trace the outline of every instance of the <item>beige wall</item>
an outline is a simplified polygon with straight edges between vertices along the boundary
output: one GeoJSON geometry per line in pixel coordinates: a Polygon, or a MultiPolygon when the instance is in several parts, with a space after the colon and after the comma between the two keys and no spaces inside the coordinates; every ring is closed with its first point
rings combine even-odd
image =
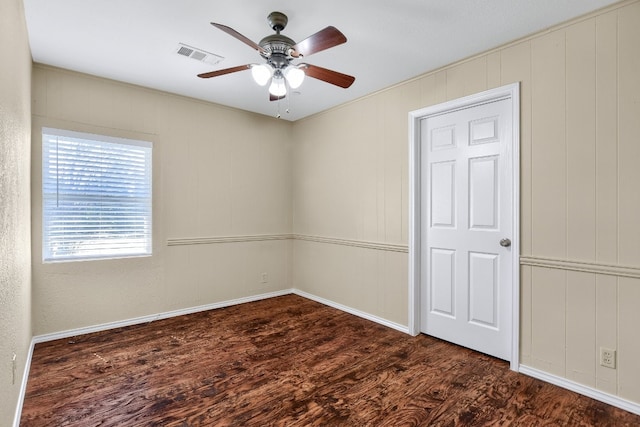
{"type": "Polygon", "coordinates": [[[515,82],[521,82],[521,249],[522,256],[521,363],[635,402],[640,402],[640,239],[640,143],[640,2],[624,2],[599,13],[453,65],[360,100],[295,123],[293,128],[294,148],[294,233],[305,238],[294,242],[293,283],[299,289],[407,326],[407,254],[393,250],[396,243],[407,245],[408,195],[408,111],[515,82]],[[618,349],[618,370],[599,367],[598,353],[601,346],[618,349]],[[377,242],[379,246],[371,250],[363,242],[377,242]]]}
{"type": "Polygon", "coordinates": [[[299,289],[403,325],[407,324],[408,259],[406,251],[385,250],[387,245],[406,244],[408,228],[408,112],[420,107],[421,83],[416,81],[295,123],[294,128],[294,233],[307,237],[337,238],[356,245],[360,242],[384,243],[381,249],[299,240],[294,241],[294,285],[299,289]]]}
{"type": "Polygon", "coordinates": [[[67,71],[36,65],[33,70],[33,187],[33,322],[35,336],[231,300],[291,288],[291,240],[277,239],[291,231],[291,125],[283,121],[67,71]],[[43,264],[41,252],[41,130],[43,126],[151,141],[153,145],[153,256],[144,258],[43,264]],[[220,243],[219,237],[232,237],[234,242],[220,243]],[[268,283],[261,283],[262,272],[268,273],[268,283]]]}
{"type": "Polygon", "coordinates": [[[27,37],[22,0],[9,0],[0,3],[0,55],[3,59],[0,63],[0,425],[7,426],[12,425],[31,338],[31,305],[30,204],[30,96],[31,58],[27,37]],[[12,361],[14,352],[16,356],[15,379],[12,361]]]}

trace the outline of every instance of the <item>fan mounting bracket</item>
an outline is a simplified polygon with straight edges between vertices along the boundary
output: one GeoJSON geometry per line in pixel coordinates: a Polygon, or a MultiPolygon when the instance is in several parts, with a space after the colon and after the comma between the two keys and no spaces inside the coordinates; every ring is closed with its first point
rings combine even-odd
{"type": "Polygon", "coordinates": [[[288,22],[288,18],[283,12],[274,11],[269,14],[267,18],[269,24],[272,29],[278,33],[280,33],[286,26],[288,22]]]}

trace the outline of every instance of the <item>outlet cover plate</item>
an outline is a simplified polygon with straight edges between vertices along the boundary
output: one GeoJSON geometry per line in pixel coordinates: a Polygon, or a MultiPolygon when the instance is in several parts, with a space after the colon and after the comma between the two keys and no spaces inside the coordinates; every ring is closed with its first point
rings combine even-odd
{"type": "Polygon", "coordinates": [[[600,349],[600,365],[608,368],[615,369],[616,367],[616,350],[602,347],[600,349]]]}

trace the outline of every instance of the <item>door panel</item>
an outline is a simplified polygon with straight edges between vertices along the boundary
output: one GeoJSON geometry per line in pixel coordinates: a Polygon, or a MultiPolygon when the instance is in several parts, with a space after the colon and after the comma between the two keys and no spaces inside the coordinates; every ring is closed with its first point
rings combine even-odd
{"type": "Polygon", "coordinates": [[[451,148],[455,147],[455,126],[447,126],[439,128],[432,130],[431,143],[431,150],[434,151],[451,148]]]}
{"type": "Polygon", "coordinates": [[[470,229],[476,229],[495,230],[498,224],[498,196],[499,186],[497,170],[498,164],[498,159],[495,155],[488,157],[474,158],[469,160],[469,196],[470,200],[469,207],[470,229]]]}
{"type": "Polygon", "coordinates": [[[512,279],[511,248],[500,246],[500,239],[509,238],[513,223],[511,161],[510,153],[512,141],[511,102],[509,98],[423,118],[420,125],[421,167],[421,245],[423,255],[421,261],[421,332],[441,338],[509,361],[511,352],[511,317],[512,279]]]}
{"type": "Polygon", "coordinates": [[[431,169],[431,178],[432,188],[431,193],[433,201],[431,205],[432,209],[431,220],[432,227],[455,227],[455,162],[449,162],[433,163],[431,169]]]}
{"type": "Polygon", "coordinates": [[[431,311],[443,315],[455,317],[455,251],[443,249],[431,248],[431,263],[432,267],[431,280],[435,285],[431,287],[431,311]]]}
{"type": "Polygon", "coordinates": [[[469,286],[470,304],[469,321],[480,326],[486,326],[494,328],[498,327],[497,319],[498,299],[498,255],[482,253],[469,252],[469,286]]]}
{"type": "Polygon", "coordinates": [[[498,139],[498,117],[491,117],[472,121],[470,124],[470,145],[476,145],[485,143],[496,142],[498,139]]]}

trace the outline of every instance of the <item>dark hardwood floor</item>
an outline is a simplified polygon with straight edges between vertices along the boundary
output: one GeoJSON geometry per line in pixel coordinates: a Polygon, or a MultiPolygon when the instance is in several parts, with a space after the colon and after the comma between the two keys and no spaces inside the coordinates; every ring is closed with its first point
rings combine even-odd
{"type": "Polygon", "coordinates": [[[297,296],[292,295],[40,344],[35,347],[20,426],[371,426],[453,426],[460,425],[585,426],[640,426],[639,416],[509,370],[507,363],[427,336],[413,337],[297,296]]]}

